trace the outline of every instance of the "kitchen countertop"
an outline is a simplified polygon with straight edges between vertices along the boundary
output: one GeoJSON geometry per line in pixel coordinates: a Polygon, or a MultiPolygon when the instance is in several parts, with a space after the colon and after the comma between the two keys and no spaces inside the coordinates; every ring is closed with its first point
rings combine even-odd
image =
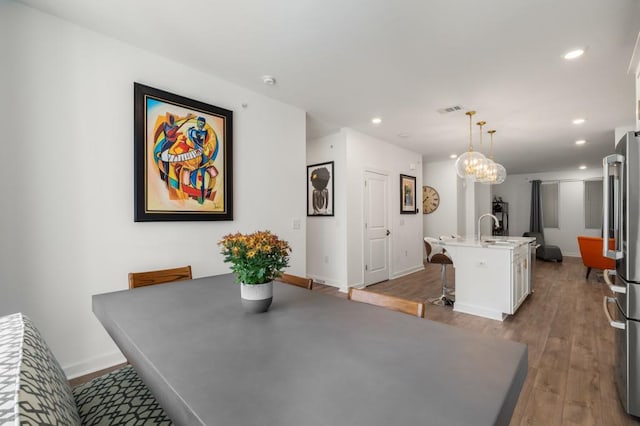
{"type": "Polygon", "coordinates": [[[443,247],[472,247],[498,249],[513,249],[522,245],[535,241],[534,237],[499,236],[498,236],[484,236],[480,241],[476,238],[465,238],[447,239],[439,241],[437,243],[443,247]]]}

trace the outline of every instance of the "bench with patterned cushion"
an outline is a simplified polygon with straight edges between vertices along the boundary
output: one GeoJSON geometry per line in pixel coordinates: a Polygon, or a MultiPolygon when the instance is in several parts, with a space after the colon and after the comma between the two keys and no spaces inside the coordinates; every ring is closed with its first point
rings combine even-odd
{"type": "Polygon", "coordinates": [[[0,318],[0,424],[42,425],[42,424],[71,426],[80,425],[172,425],[170,420],[130,365],[126,367],[97,378],[72,390],[61,367],[32,321],[24,315],[18,313],[0,318]]]}

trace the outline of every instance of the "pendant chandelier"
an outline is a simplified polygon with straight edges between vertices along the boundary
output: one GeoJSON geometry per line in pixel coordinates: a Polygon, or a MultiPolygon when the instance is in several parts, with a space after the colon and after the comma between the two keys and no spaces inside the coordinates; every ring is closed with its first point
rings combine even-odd
{"type": "Polygon", "coordinates": [[[505,168],[501,164],[497,163],[493,160],[493,137],[497,130],[489,130],[488,132],[491,138],[490,151],[490,159],[491,163],[488,167],[485,174],[483,179],[479,181],[487,184],[499,184],[503,183],[506,178],[507,173],[505,168]]]}
{"type": "MultiPolygon", "coordinates": [[[[479,160],[477,166],[476,165],[475,178],[476,182],[487,182],[489,169],[494,162],[490,158],[486,158],[479,160]]],[[[479,150],[481,153],[483,145],[482,141],[483,127],[486,123],[485,121],[480,121],[476,123],[480,127],[479,138],[479,150]]]]}
{"type": "Polygon", "coordinates": [[[486,160],[486,157],[480,152],[473,151],[472,130],[472,118],[476,111],[469,111],[464,114],[469,116],[469,150],[457,158],[455,165],[457,175],[461,178],[471,178],[476,179],[476,174],[479,166],[482,161],[486,160]]]}

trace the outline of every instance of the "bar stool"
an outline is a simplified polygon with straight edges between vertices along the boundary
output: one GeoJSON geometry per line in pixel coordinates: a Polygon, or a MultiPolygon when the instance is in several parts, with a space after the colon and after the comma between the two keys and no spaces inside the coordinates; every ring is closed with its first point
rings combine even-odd
{"type": "Polygon", "coordinates": [[[428,302],[432,304],[441,306],[452,305],[454,301],[447,296],[446,277],[446,266],[454,264],[451,259],[445,252],[443,248],[440,252],[434,252],[434,245],[437,245],[438,240],[425,237],[424,240],[425,249],[427,254],[426,261],[429,263],[441,265],[441,270],[442,290],[441,295],[435,298],[428,299],[428,302]]]}
{"type": "MultiPolygon", "coordinates": [[[[462,237],[459,235],[455,234],[452,234],[448,235],[441,235],[438,240],[452,240],[459,239],[462,237]]],[[[455,296],[455,288],[445,287],[446,293],[451,296],[455,296]]]]}

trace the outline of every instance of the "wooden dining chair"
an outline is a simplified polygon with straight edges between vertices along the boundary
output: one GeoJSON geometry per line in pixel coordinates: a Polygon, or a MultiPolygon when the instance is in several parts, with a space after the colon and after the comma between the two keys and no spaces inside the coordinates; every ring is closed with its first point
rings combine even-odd
{"type": "Polygon", "coordinates": [[[170,269],[142,272],[128,273],[129,289],[158,284],[192,279],[191,265],[170,269]]]}
{"type": "Polygon", "coordinates": [[[285,273],[280,276],[277,280],[285,283],[305,288],[311,290],[313,286],[313,279],[304,277],[301,277],[285,273]]]}
{"type": "Polygon", "coordinates": [[[348,299],[387,308],[423,318],[425,317],[425,303],[413,301],[392,296],[354,288],[350,288],[348,294],[348,299]]]}

